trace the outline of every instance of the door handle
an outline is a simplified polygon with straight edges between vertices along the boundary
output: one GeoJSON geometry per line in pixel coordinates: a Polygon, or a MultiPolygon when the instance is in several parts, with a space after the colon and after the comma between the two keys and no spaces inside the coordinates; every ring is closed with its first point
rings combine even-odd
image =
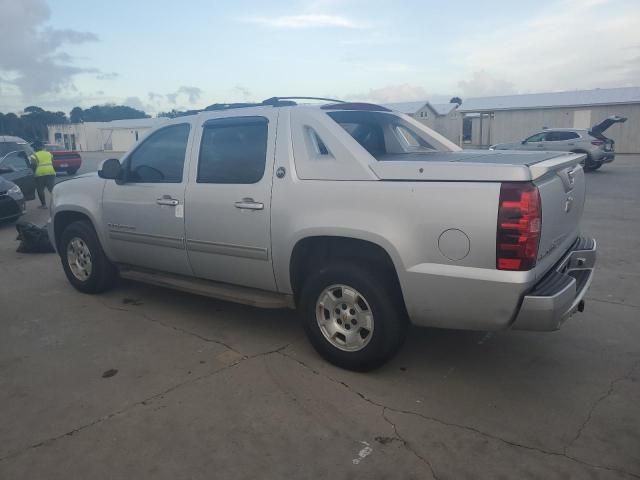
{"type": "Polygon", "coordinates": [[[171,206],[175,206],[179,205],[179,200],[172,198],[168,195],[164,195],[163,197],[157,199],[156,202],[159,205],[171,206]]]}
{"type": "Polygon", "coordinates": [[[235,202],[234,206],[239,209],[248,210],[264,210],[264,204],[260,202],[256,202],[251,198],[243,198],[241,201],[235,202]]]}

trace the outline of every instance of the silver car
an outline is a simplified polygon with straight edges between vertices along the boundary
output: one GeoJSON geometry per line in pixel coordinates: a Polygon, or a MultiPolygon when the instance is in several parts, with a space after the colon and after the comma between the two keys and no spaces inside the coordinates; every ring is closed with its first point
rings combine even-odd
{"type": "Polygon", "coordinates": [[[604,135],[604,131],[614,124],[626,122],[626,117],[612,116],[588,129],[560,128],[549,128],[528,137],[520,142],[491,145],[490,150],[520,150],[543,151],[562,151],[587,154],[583,165],[585,170],[596,170],[606,163],[612,162],[615,157],[614,141],[604,135]]]}
{"type": "Polygon", "coordinates": [[[560,152],[465,151],[415,119],[377,105],[331,101],[320,105],[302,105],[277,97],[258,104],[225,105],[169,121],[150,133],[120,159],[105,160],[98,173],[79,175],[53,188],[49,231],[69,282],[81,292],[99,293],[111,287],[117,276],[266,308],[297,308],[310,342],[327,360],[346,368],[365,370],[379,365],[399,350],[409,325],[480,330],[556,330],[572,313],[582,310],[595,265],[596,242],[580,234],[585,195],[585,177],[579,164],[585,155],[560,152]]]}

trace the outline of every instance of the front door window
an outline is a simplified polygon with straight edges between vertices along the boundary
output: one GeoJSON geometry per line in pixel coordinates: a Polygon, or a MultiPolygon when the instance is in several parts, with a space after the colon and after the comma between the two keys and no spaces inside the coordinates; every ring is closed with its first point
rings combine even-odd
{"type": "Polygon", "coordinates": [[[127,162],[126,177],[127,182],[136,183],[181,183],[182,181],[186,149],[190,129],[189,124],[179,124],[160,129],[140,145],[130,156],[127,162]]]}

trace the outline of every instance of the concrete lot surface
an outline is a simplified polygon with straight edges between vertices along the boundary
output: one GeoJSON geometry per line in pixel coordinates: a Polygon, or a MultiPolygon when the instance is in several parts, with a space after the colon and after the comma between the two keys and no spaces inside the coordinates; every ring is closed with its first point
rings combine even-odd
{"type": "MultiPolygon", "coordinates": [[[[309,346],[292,311],[265,311],[124,281],[106,295],[90,296],[77,293],[67,282],[56,255],[17,254],[13,224],[0,227],[0,479],[206,479],[354,478],[451,479],[587,479],[640,478],[640,156],[620,156],[615,163],[587,176],[588,194],[583,230],[598,239],[598,270],[583,314],[574,315],[561,331],[552,333],[503,332],[497,333],[413,329],[401,353],[383,369],[363,375],[328,366],[309,346]]],[[[47,212],[36,210],[34,201],[26,218],[44,223],[47,212]]]]}

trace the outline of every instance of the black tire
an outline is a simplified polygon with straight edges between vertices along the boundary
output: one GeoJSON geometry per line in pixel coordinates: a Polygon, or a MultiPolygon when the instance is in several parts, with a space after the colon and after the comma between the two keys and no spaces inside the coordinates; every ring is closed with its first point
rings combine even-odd
{"type": "Polygon", "coordinates": [[[585,154],[586,156],[585,160],[581,163],[585,172],[596,170],[603,164],[599,163],[595,163],[587,152],[581,151],[576,151],[578,152],[573,152],[571,153],[585,154]]]}
{"type": "Polygon", "coordinates": [[[342,368],[358,371],[366,371],[379,367],[395,355],[405,340],[408,324],[407,316],[399,287],[389,273],[352,263],[331,264],[320,269],[306,279],[300,297],[299,308],[306,333],[313,346],[320,355],[331,363],[342,368]],[[345,351],[333,345],[323,334],[316,318],[316,303],[323,292],[329,287],[337,284],[348,286],[360,292],[370,307],[374,320],[374,327],[367,345],[356,351],[345,351]]]}
{"type": "Polygon", "coordinates": [[[76,174],[78,170],[78,168],[69,168],[71,169],[67,169],[67,174],[70,176],[72,176],[76,174]]]}
{"type": "Polygon", "coordinates": [[[79,291],[90,294],[100,293],[109,289],[114,283],[117,276],[117,271],[115,266],[108,260],[101,246],[96,233],[92,225],[87,221],[75,221],[67,226],[62,233],[59,246],[59,251],[62,265],[68,280],[79,291]],[[88,248],[90,254],[91,266],[91,274],[84,280],[79,279],[72,271],[69,263],[67,254],[69,243],[76,238],[81,240],[88,248]]]}

